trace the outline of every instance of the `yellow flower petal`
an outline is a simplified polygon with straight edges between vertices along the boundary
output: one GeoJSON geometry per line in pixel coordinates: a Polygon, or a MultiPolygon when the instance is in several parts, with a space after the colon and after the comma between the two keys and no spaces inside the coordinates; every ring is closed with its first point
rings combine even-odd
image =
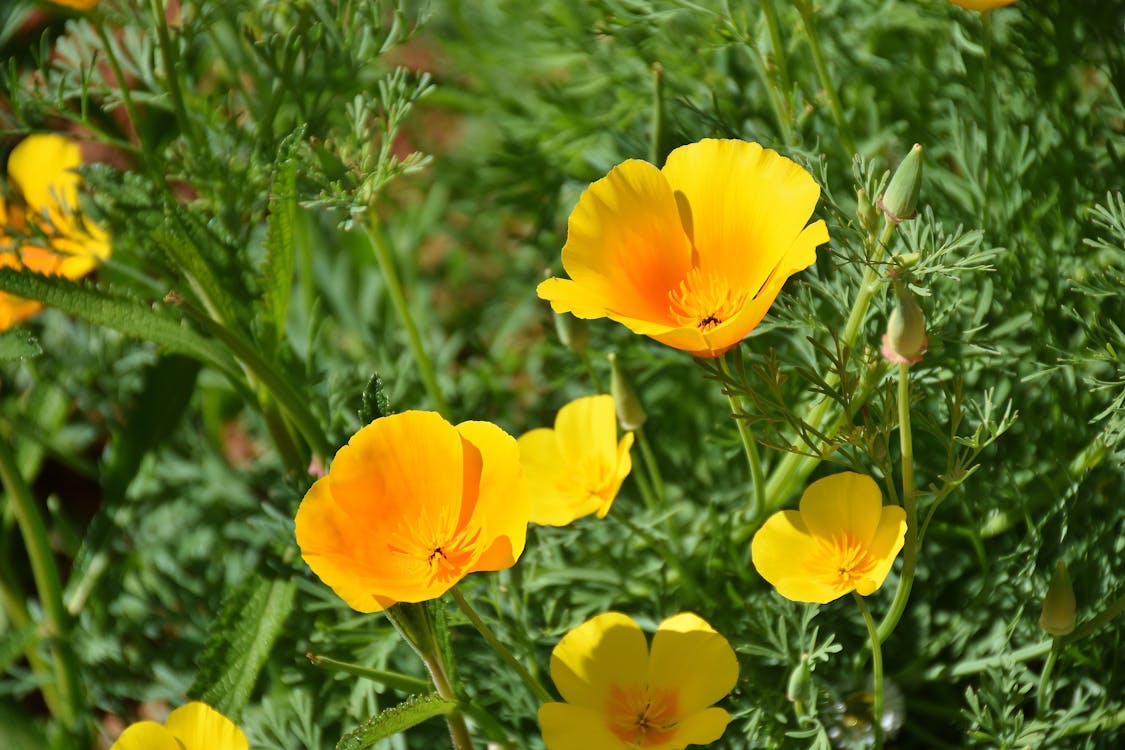
{"type": "Polygon", "coordinates": [[[541,525],[564,526],[583,516],[595,512],[600,502],[599,498],[586,494],[584,503],[576,503],[580,490],[573,474],[564,460],[555,430],[548,428],[536,428],[518,438],[522,468],[526,479],[531,508],[530,518],[532,523],[541,525]]]}
{"type": "Polygon", "coordinates": [[[674,690],[677,695],[677,720],[697,713],[722,699],[736,686],[739,670],[737,657],[726,639],[701,618],[693,613],[681,613],[665,620],[661,623],[653,639],[649,661],[648,682],[653,691],[674,690]]]}
{"type": "Polygon", "coordinates": [[[68,212],[75,212],[78,208],[77,192],[80,178],[75,169],[81,165],[81,153],[77,144],[64,137],[52,134],[35,134],[24,138],[11,152],[8,162],[8,173],[34,214],[59,207],[68,212]]]}
{"type": "Polygon", "coordinates": [[[187,750],[174,734],[162,725],[152,721],[142,721],[131,725],[123,732],[109,750],[187,750]]]}
{"type": "Polygon", "coordinates": [[[871,572],[856,585],[857,593],[867,596],[882,586],[904,544],[904,539],[907,528],[906,514],[904,508],[897,506],[883,506],[878,526],[867,547],[878,562],[871,572]]]}
{"type": "Polygon", "coordinates": [[[554,648],[550,662],[550,673],[559,692],[568,703],[604,713],[608,704],[610,688],[621,681],[630,679],[643,680],[647,672],[648,648],[645,635],[632,619],[621,613],[609,612],[597,616],[568,632],[554,648]]]}
{"type": "Polygon", "coordinates": [[[644,745],[644,750],[682,750],[689,745],[706,745],[714,742],[721,738],[731,718],[730,714],[724,709],[712,707],[695,713],[682,719],[678,724],[673,738],[668,742],[649,745],[644,745]]]}
{"type": "Polygon", "coordinates": [[[839,597],[840,593],[819,578],[808,574],[818,553],[817,545],[797,511],[786,510],[773,514],[754,535],[751,546],[752,561],[759,574],[776,588],[779,594],[790,600],[819,603],[826,603],[839,597]]]}
{"type": "Polygon", "coordinates": [[[607,485],[602,498],[602,503],[596,512],[597,518],[602,519],[607,515],[625,479],[631,471],[632,466],[630,450],[634,442],[634,432],[627,432],[618,443],[616,459],[617,471],[610,484],[607,485]]]}
{"type": "Polygon", "coordinates": [[[731,287],[757,291],[771,274],[793,243],[813,212],[821,190],[807,171],[794,162],[757,144],[738,140],[706,139],[671,151],[662,171],[676,195],[683,222],[698,254],[698,265],[705,272],[725,279],[731,287]]]}
{"type": "MultiPolygon", "coordinates": [[[[516,440],[494,424],[481,421],[461,422],[456,428],[461,437],[473,444],[480,452],[483,462],[478,493],[473,512],[485,521],[487,535],[496,540],[473,566],[474,571],[500,570],[511,567],[522,553],[525,545],[530,506],[520,469],[520,450],[516,440]]],[[[469,518],[463,518],[462,523],[469,523],[469,518]]]]}
{"type": "Polygon", "coordinates": [[[679,281],[691,266],[691,247],[681,225],[672,190],[658,169],[644,161],[630,160],[612,169],[606,177],[594,183],[583,193],[568,222],[568,238],[562,252],[563,264],[573,283],[543,283],[539,288],[540,296],[551,301],[556,313],[571,312],[583,318],[601,317],[611,312],[644,320],[670,322],[666,295],[679,281]]]}
{"type": "Polygon", "coordinates": [[[538,717],[544,742],[548,750],[630,750],[624,743],[608,730],[604,713],[590,708],[562,703],[554,702],[545,704],[539,708],[538,717]]]}
{"type": "Polygon", "coordinates": [[[1013,4],[1017,0],[950,0],[953,4],[966,9],[978,11],[990,10],[995,8],[1013,4]]]}
{"type": "Polygon", "coordinates": [[[165,727],[182,742],[184,750],[248,750],[248,742],[242,731],[225,716],[202,702],[192,702],[173,711],[165,722],[165,727]]]}
{"type": "Polygon", "coordinates": [[[801,498],[799,506],[802,519],[812,535],[828,539],[840,533],[850,533],[859,541],[866,544],[872,539],[879,524],[883,506],[881,492],[877,484],[868,476],[850,472],[843,472],[820,479],[807,488],[801,498]]]}

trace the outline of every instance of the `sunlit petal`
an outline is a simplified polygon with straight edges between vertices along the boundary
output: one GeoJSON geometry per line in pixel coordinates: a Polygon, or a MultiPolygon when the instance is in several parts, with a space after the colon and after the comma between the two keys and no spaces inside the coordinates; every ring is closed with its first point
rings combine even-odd
{"type": "Polygon", "coordinates": [[[248,742],[242,731],[224,715],[201,702],[192,702],[173,711],[165,722],[165,727],[182,742],[185,750],[248,750],[248,742]]]}
{"type": "Polygon", "coordinates": [[[625,744],[607,729],[604,713],[582,706],[554,702],[542,705],[538,712],[539,723],[547,750],[630,750],[625,744]]]}
{"type": "Polygon", "coordinates": [[[568,632],[553,649],[550,664],[551,676],[559,692],[568,703],[601,711],[607,707],[610,687],[624,679],[642,679],[647,672],[648,650],[646,639],[638,625],[630,617],[611,611],[597,616],[568,632]]]}
{"type": "Polygon", "coordinates": [[[166,728],[162,725],[152,721],[142,721],[131,725],[123,732],[109,750],[189,750],[166,728]]]}
{"type": "Polygon", "coordinates": [[[701,618],[693,613],[682,613],[664,620],[659,626],[652,643],[648,675],[649,685],[655,690],[676,690],[677,698],[678,717],[690,716],[722,699],[736,686],[739,670],[736,655],[726,639],[701,618]]]}
{"type": "Polygon", "coordinates": [[[806,489],[800,500],[800,513],[805,524],[814,536],[829,538],[842,533],[850,533],[859,541],[866,544],[872,539],[879,524],[882,511],[882,495],[878,486],[871,477],[851,472],[843,472],[826,477],[815,482],[806,489]]]}

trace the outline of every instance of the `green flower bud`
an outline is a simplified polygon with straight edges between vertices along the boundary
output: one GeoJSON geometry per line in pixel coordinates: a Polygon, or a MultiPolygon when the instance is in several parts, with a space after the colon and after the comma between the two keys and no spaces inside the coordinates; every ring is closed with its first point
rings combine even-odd
{"type": "Polygon", "coordinates": [[[566,348],[580,355],[585,353],[588,349],[589,335],[586,321],[567,313],[554,315],[556,331],[560,341],[566,348]]]}
{"type": "Polygon", "coordinates": [[[877,202],[890,221],[897,223],[914,218],[921,185],[923,165],[923,147],[919,144],[915,144],[896,170],[882,199],[877,202]]]}
{"type": "Polygon", "coordinates": [[[861,188],[857,190],[857,209],[856,214],[863,229],[870,234],[874,234],[878,228],[878,213],[876,208],[871,202],[865,190],[861,188]]]}
{"type": "Polygon", "coordinates": [[[1059,560],[1046,595],[1039,620],[1040,626],[1049,634],[1055,637],[1065,636],[1074,630],[1076,619],[1076,601],[1071,581],[1064,561],[1059,560]]]}
{"type": "Polygon", "coordinates": [[[624,431],[633,431],[641,427],[648,418],[637,395],[629,383],[623,370],[617,360],[616,354],[611,352],[607,356],[611,366],[611,393],[613,397],[619,422],[624,431]]]}
{"type": "Polygon", "coordinates": [[[802,654],[800,662],[790,674],[786,691],[786,697],[791,702],[797,702],[808,703],[812,697],[811,669],[809,663],[807,654],[802,654]]]}
{"type": "Polygon", "coordinates": [[[901,364],[914,364],[921,360],[928,346],[928,341],[925,331],[925,316],[908,286],[896,277],[893,281],[896,304],[888,320],[888,327],[882,341],[882,355],[890,362],[901,364]]]}

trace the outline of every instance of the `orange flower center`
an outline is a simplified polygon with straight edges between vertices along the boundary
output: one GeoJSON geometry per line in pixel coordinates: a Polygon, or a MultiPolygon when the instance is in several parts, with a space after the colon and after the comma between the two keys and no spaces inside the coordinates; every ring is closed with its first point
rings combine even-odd
{"type": "Polygon", "coordinates": [[[747,299],[747,292],[743,290],[731,290],[726,279],[718,275],[705,273],[699,267],[693,267],[675,289],[668,293],[670,314],[679,325],[695,327],[703,331],[708,331],[733,317],[745,306],[747,299]]]}
{"type": "Polygon", "coordinates": [[[652,690],[648,685],[614,686],[610,688],[608,710],[608,729],[631,748],[648,748],[666,743],[676,734],[677,724],[678,696],[673,689],[652,690]]]}
{"type": "Polygon", "coordinates": [[[473,560],[476,545],[481,533],[480,527],[468,527],[460,530],[454,536],[443,541],[436,539],[434,535],[422,535],[409,527],[401,534],[389,546],[391,552],[424,564],[423,572],[427,585],[444,584],[461,578],[473,560]]]}
{"type": "Polygon", "coordinates": [[[856,586],[856,582],[868,576],[877,565],[877,561],[865,545],[850,532],[841,532],[828,539],[821,539],[821,550],[823,557],[819,564],[830,584],[843,594],[852,591],[856,586]]]}

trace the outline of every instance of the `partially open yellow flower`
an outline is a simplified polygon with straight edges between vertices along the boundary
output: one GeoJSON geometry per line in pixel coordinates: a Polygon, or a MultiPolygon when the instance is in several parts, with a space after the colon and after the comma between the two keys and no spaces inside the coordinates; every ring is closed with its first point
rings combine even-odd
{"type": "Polygon", "coordinates": [[[310,488],[296,514],[296,537],[306,564],[351,607],[362,612],[379,611],[399,601],[416,602],[437,598],[470,572],[504,569],[513,565],[524,549],[529,510],[516,441],[497,426],[484,422],[466,422],[453,426],[434,412],[408,411],[375,420],[358,431],[336,455],[328,473],[310,488]]]}
{"type": "Polygon", "coordinates": [[[248,742],[243,732],[225,716],[204,703],[192,702],[173,711],[162,725],[152,721],[143,721],[131,725],[124,731],[113,745],[110,750],[249,750],[248,742]]]}
{"type": "Polygon", "coordinates": [[[754,536],[752,543],[752,560],[760,575],[773,585],[782,596],[795,601],[827,603],[854,590],[865,597],[882,585],[903,545],[906,528],[905,510],[898,506],[883,506],[881,493],[875,481],[866,475],[845,472],[821,479],[809,486],[801,497],[798,511],[781,511],[770,517],[754,536]]]}
{"type": "Polygon", "coordinates": [[[570,312],[583,319],[609,317],[636,332],[699,357],[715,357],[737,344],[760,322],[788,277],[815,262],[815,248],[829,239],[823,220],[806,226],[821,191],[809,173],[792,161],[753,142],[708,139],[673,150],[662,170],[644,161],[628,160],[585,190],[570,218],[561,260],[571,279],[551,278],[538,285],[539,296],[550,301],[556,313],[570,312]]]}
{"type": "Polygon", "coordinates": [[[735,688],[739,670],[736,656],[726,639],[694,613],[682,613],[662,621],[653,639],[651,653],[640,626],[623,614],[612,612],[597,616],[567,633],[551,653],[550,674],[565,703],[553,702],[542,705],[537,713],[547,750],[681,750],[690,744],[703,745],[720,739],[731,717],[726,710],[711,706],[735,688]]]}
{"type": "Polygon", "coordinates": [[[965,9],[977,11],[984,11],[1012,4],[1017,0],[949,0],[954,4],[965,9]]]}
{"type": "Polygon", "coordinates": [[[597,395],[577,399],[562,407],[557,414],[554,428],[534,429],[519,438],[520,456],[531,505],[531,522],[543,525],[562,526],[594,512],[599,519],[605,517],[631,467],[630,451],[634,436],[630,431],[617,441],[617,422],[613,397],[609,395],[597,395]]]}
{"type": "MultiPolygon", "coordinates": [[[[51,134],[29,135],[13,149],[8,160],[9,183],[19,192],[18,199],[9,201],[0,196],[0,268],[26,269],[45,275],[58,275],[73,279],[86,275],[110,254],[109,238],[101,228],[77,215],[80,178],[74,169],[81,164],[80,150],[77,144],[61,136],[51,134]]],[[[0,331],[26,319],[42,309],[41,303],[0,292],[0,331]]]]}

